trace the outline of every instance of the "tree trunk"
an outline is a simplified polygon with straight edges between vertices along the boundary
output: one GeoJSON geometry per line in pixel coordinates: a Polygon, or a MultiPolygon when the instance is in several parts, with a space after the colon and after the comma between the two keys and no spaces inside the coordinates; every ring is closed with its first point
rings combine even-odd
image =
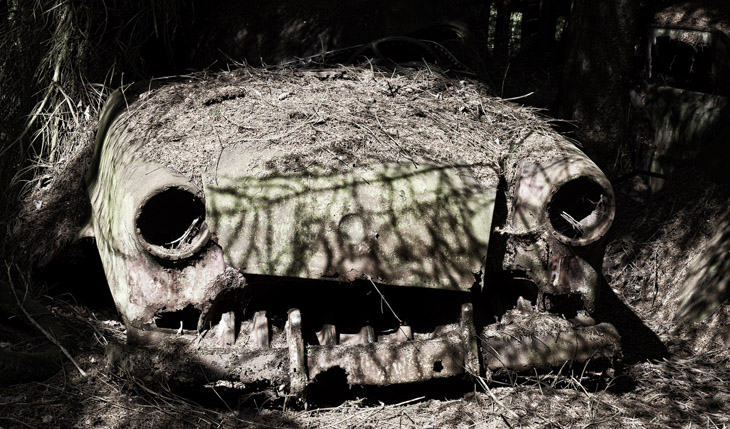
{"type": "Polygon", "coordinates": [[[520,6],[522,14],[521,29],[521,42],[520,51],[528,51],[536,47],[537,38],[541,22],[541,0],[522,0],[520,6]]]}
{"type": "Polygon", "coordinates": [[[495,27],[494,45],[495,47],[495,58],[499,61],[506,63],[509,57],[509,47],[511,35],[510,28],[510,23],[512,0],[495,0],[495,2],[497,13],[495,27]]]}
{"type": "Polygon", "coordinates": [[[624,144],[629,140],[627,119],[629,104],[628,96],[634,69],[633,53],[638,31],[639,3],[632,0],[575,0],[566,36],[567,58],[558,96],[558,116],[576,122],[579,128],[578,137],[584,144],[584,150],[607,172],[606,166],[613,167],[624,144]]]}
{"type": "Polygon", "coordinates": [[[546,51],[551,50],[554,46],[558,15],[558,9],[556,4],[556,0],[542,0],[538,33],[537,40],[537,47],[542,51],[546,51]]]}

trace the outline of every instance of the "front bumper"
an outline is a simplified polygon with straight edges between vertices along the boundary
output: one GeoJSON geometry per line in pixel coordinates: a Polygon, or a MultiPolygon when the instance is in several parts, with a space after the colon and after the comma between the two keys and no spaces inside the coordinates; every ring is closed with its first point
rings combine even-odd
{"type": "Polygon", "coordinates": [[[334,325],[325,325],[317,334],[320,344],[307,344],[302,331],[303,314],[297,309],[290,310],[283,328],[279,328],[261,312],[239,326],[232,344],[227,344],[226,322],[221,322],[216,332],[202,331],[145,330],[130,328],[128,335],[130,342],[146,344],[137,350],[135,367],[146,372],[157,367],[163,370],[174,367],[171,377],[185,383],[223,382],[241,388],[265,385],[283,393],[302,395],[309,385],[332,373],[344,374],[346,384],[380,386],[419,382],[465,375],[472,376],[499,371],[554,367],[567,363],[601,359],[612,360],[620,356],[620,338],[613,325],[602,323],[594,326],[576,327],[566,320],[553,314],[508,312],[499,323],[488,325],[478,335],[471,302],[461,305],[460,320],[456,323],[440,326],[431,333],[415,333],[406,325],[389,334],[375,335],[371,327],[366,326],[357,334],[338,333],[334,325]],[[164,361],[166,365],[154,364],[164,361]]]}

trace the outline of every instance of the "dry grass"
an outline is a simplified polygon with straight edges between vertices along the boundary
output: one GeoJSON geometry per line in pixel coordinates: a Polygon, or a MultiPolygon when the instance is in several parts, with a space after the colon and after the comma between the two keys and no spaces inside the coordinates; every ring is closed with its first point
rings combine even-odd
{"type": "Polygon", "coordinates": [[[44,235],[36,232],[53,224],[46,219],[26,225],[21,222],[37,215],[38,210],[55,204],[53,200],[78,199],[73,189],[78,181],[77,170],[84,170],[90,158],[90,139],[101,105],[108,94],[107,88],[119,86],[126,78],[146,76],[140,53],[145,44],[169,45],[171,36],[185,13],[188,4],[168,0],[132,3],[115,0],[91,3],[77,0],[36,0],[8,3],[8,14],[0,17],[0,99],[4,107],[0,121],[0,185],[5,190],[0,197],[0,255],[5,259],[11,256],[28,267],[49,260],[57,247],[67,244],[69,234],[65,230],[75,228],[78,220],[61,219],[59,231],[44,235]],[[40,250],[20,249],[15,245],[24,241],[41,243],[40,250]],[[67,176],[74,184],[64,183],[67,176]]]}
{"type": "Polygon", "coordinates": [[[180,396],[163,383],[142,380],[107,367],[103,346],[97,345],[83,351],[82,365],[91,373],[88,379],[82,378],[68,365],[66,371],[42,383],[33,383],[0,390],[0,417],[8,427],[20,427],[18,421],[35,428],[45,426],[118,428],[125,427],[198,427],[369,428],[394,427],[401,428],[452,427],[456,428],[571,427],[627,427],[642,428],[665,427],[728,427],[728,389],[722,381],[727,379],[727,362],[716,362],[718,355],[706,355],[638,365],[631,371],[636,385],[629,392],[589,391],[575,377],[561,376],[556,378],[564,387],[551,386],[550,377],[538,376],[504,387],[492,386],[488,394],[479,389],[460,398],[433,398],[434,392],[426,392],[432,400],[420,396],[393,404],[364,399],[349,400],[335,407],[306,410],[294,410],[275,404],[251,401],[239,406],[235,399],[211,396],[204,402],[180,396]],[[717,364],[725,364],[725,369],[719,369],[717,364]]]}
{"type": "MultiPolygon", "coordinates": [[[[336,403],[334,407],[304,410],[291,408],[292,404],[265,396],[233,396],[208,389],[205,395],[168,385],[164,380],[140,377],[117,366],[114,354],[124,342],[124,328],[115,315],[56,299],[45,298],[45,303],[77,338],[73,354],[89,376],[82,378],[69,362],[62,371],[47,381],[0,388],[0,420],[5,427],[185,427],[376,428],[389,427],[421,429],[430,427],[487,428],[543,427],[558,428],[628,427],[632,428],[683,427],[726,428],[730,423],[730,353],[727,347],[693,349],[693,338],[683,337],[680,331],[667,331],[662,337],[670,347],[671,357],[656,361],[642,361],[625,368],[614,378],[602,373],[593,373],[588,366],[565,367],[545,373],[507,374],[487,385],[477,381],[466,395],[427,388],[396,399],[365,396],[336,403]]],[[[635,311],[650,302],[651,296],[633,303],[635,311]]],[[[663,321],[645,319],[647,324],[658,325],[663,321]]]]}
{"type": "MultiPolygon", "coordinates": [[[[628,195],[630,184],[619,185],[619,203],[616,223],[611,231],[612,239],[607,248],[603,271],[620,299],[628,304],[641,320],[667,344],[679,346],[698,353],[729,345],[730,310],[727,304],[719,308],[706,320],[694,321],[678,317],[689,277],[703,257],[723,252],[712,239],[718,234],[722,234],[729,228],[726,213],[730,188],[700,179],[689,165],[660,193],[647,197],[639,204],[628,195]]],[[[708,285],[705,295],[717,301],[711,304],[718,306],[725,300],[720,292],[726,285],[721,277],[715,283],[708,285]]]]}
{"type": "Polygon", "coordinates": [[[175,170],[199,185],[205,169],[214,164],[222,146],[238,145],[250,149],[251,153],[273,153],[266,164],[271,170],[289,173],[315,168],[331,171],[345,170],[383,160],[417,162],[423,158],[450,163],[459,162],[472,166],[478,179],[491,180],[510,144],[517,144],[528,135],[535,132],[550,134],[549,128],[534,110],[509,103],[492,96],[484,85],[476,81],[451,79],[428,68],[393,70],[368,67],[338,67],[327,70],[268,69],[243,68],[210,76],[191,75],[157,88],[155,82],[137,89],[141,94],[124,93],[129,105],[127,130],[133,130],[129,138],[145,141],[142,156],[175,170]]]}

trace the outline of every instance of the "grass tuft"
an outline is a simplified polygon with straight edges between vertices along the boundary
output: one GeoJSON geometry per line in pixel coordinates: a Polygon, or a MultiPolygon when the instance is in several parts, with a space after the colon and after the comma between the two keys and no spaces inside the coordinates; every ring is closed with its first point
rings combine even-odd
{"type": "MultiPolygon", "coordinates": [[[[31,229],[39,225],[22,217],[41,209],[54,194],[69,196],[76,190],[58,186],[73,186],[58,174],[75,173],[80,180],[83,169],[80,165],[87,162],[88,147],[92,145],[93,132],[100,109],[111,88],[119,87],[124,82],[147,78],[154,66],[143,61],[143,52],[155,53],[161,64],[171,63],[172,44],[177,27],[192,8],[192,3],[169,0],[147,0],[90,2],[82,0],[35,0],[30,2],[8,1],[8,14],[0,16],[0,102],[8,108],[0,121],[0,185],[6,190],[0,197],[0,240],[3,244],[0,253],[4,260],[19,252],[17,244],[36,237],[31,229]]],[[[24,255],[23,262],[29,267],[39,263],[39,255],[24,255]]],[[[45,242],[54,242],[55,238],[45,237],[45,242]]]]}

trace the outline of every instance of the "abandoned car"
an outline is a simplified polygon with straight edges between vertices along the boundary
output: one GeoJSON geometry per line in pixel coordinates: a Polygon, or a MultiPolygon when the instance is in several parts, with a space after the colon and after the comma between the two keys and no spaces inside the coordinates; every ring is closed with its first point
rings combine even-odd
{"type": "Polygon", "coordinates": [[[233,71],[140,83],[115,91],[104,107],[98,129],[94,159],[86,180],[93,213],[88,233],[95,238],[116,307],[124,320],[129,347],[159,350],[182,378],[191,381],[221,381],[240,386],[265,382],[288,394],[304,394],[308,385],[333,372],[341,373],[349,385],[388,385],[467,375],[488,375],[495,371],[540,368],[621,356],[617,329],[592,317],[599,296],[603,239],[613,220],[616,202],[610,183],[594,163],[529,110],[489,95],[487,88],[475,81],[449,78],[428,67],[399,71],[340,66],[328,69],[240,69],[233,71]]]}
{"type": "Polygon", "coordinates": [[[631,92],[632,103],[642,111],[647,111],[653,134],[652,143],[642,158],[640,167],[652,173],[649,184],[652,191],[658,191],[678,166],[684,163],[698,161],[707,167],[703,168],[715,180],[728,182],[725,160],[730,156],[726,144],[730,137],[730,128],[726,125],[730,114],[730,23],[728,19],[728,6],[720,2],[709,2],[691,13],[684,12],[681,5],[666,6],[655,13],[653,23],[647,28],[646,43],[642,56],[645,81],[641,90],[631,92]]]}

